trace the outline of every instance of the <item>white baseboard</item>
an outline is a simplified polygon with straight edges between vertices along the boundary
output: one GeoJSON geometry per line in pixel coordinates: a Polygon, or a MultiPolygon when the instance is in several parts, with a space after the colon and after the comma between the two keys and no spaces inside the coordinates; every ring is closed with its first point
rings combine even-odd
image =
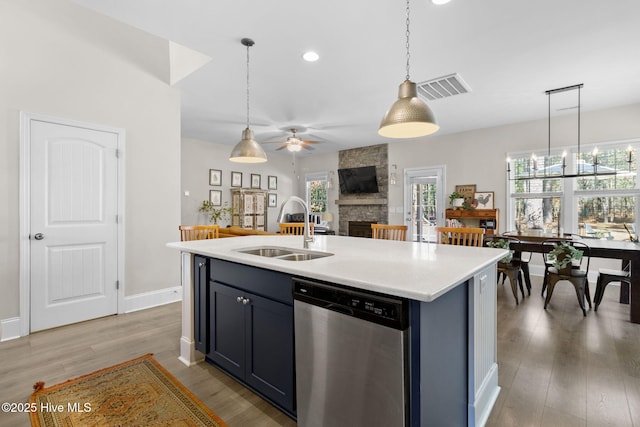
{"type": "Polygon", "coordinates": [[[0,342],[2,342],[18,338],[20,338],[20,330],[21,330],[19,317],[12,318],[0,320],[0,342]]]}
{"type": "Polygon", "coordinates": [[[141,310],[166,304],[181,301],[182,299],[182,287],[180,286],[170,288],[166,288],[161,290],[148,292],[124,297],[124,306],[121,313],[127,313],[141,310]]]}

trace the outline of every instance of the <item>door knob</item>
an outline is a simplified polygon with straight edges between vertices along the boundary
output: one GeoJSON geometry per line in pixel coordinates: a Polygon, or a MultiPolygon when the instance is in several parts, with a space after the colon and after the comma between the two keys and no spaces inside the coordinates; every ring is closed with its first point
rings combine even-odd
{"type": "Polygon", "coordinates": [[[244,297],[242,296],[238,296],[236,299],[238,303],[242,303],[244,299],[244,297]]]}
{"type": "Polygon", "coordinates": [[[44,235],[42,233],[38,233],[34,235],[35,240],[40,240],[44,239],[44,235]]]}
{"type": "Polygon", "coordinates": [[[252,301],[248,298],[244,298],[242,301],[242,304],[245,305],[252,303],[250,302],[252,301]]]}

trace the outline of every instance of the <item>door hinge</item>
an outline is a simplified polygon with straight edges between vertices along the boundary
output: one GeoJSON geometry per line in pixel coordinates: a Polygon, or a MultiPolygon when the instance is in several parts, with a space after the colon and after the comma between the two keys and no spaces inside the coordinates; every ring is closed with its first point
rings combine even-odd
{"type": "Polygon", "coordinates": [[[116,289],[119,290],[120,284],[119,285],[119,280],[116,280],[116,289]]]}
{"type": "Polygon", "coordinates": [[[115,154],[116,158],[119,158],[120,151],[119,149],[115,149],[115,154]]]}
{"type": "Polygon", "coordinates": [[[119,222],[119,216],[117,213],[115,216],[115,223],[118,224],[119,222]]]}

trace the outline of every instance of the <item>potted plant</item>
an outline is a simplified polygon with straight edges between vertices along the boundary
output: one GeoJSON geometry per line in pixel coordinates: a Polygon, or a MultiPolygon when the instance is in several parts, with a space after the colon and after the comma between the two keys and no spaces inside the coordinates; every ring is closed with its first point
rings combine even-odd
{"type": "Polygon", "coordinates": [[[209,215],[209,219],[213,224],[217,224],[221,220],[228,220],[233,211],[233,209],[227,206],[226,201],[223,207],[218,207],[214,206],[212,202],[204,199],[199,209],[199,212],[209,215]]]}
{"type": "Polygon", "coordinates": [[[487,243],[488,247],[496,248],[500,248],[509,250],[509,253],[497,262],[507,264],[511,262],[513,258],[514,251],[510,250],[509,241],[505,239],[499,239],[487,243]]]}
{"type": "Polygon", "coordinates": [[[454,192],[450,194],[449,198],[452,206],[455,209],[459,208],[463,206],[465,200],[463,195],[460,193],[456,191],[454,191],[454,192]]]}
{"type": "Polygon", "coordinates": [[[555,244],[553,249],[548,253],[548,259],[559,272],[561,274],[565,274],[570,275],[573,261],[578,261],[582,258],[583,254],[582,250],[577,249],[568,242],[559,242],[555,244]]]}

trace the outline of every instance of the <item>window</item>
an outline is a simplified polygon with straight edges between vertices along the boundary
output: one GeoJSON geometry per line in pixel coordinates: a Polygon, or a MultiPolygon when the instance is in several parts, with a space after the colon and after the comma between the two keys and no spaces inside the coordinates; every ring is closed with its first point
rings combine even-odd
{"type": "Polygon", "coordinates": [[[547,234],[556,235],[559,231],[578,234],[587,238],[594,238],[622,240],[629,239],[631,232],[635,238],[638,194],[636,151],[640,146],[639,141],[603,144],[595,152],[595,147],[588,147],[578,155],[577,150],[566,156],[558,152],[552,152],[550,156],[540,153],[515,153],[509,161],[510,179],[508,183],[510,198],[506,230],[539,230],[547,234]],[[593,173],[596,169],[602,176],[568,178],[562,178],[562,174],[593,173]]]}
{"type": "Polygon", "coordinates": [[[306,186],[306,201],[309,207],[310,213],[322,213],[327,211],[328,199],[328,194],[327,190],[328,186],[328,173],[324,172],[320,173],[310,174],[305,176],[306,186]]]}

